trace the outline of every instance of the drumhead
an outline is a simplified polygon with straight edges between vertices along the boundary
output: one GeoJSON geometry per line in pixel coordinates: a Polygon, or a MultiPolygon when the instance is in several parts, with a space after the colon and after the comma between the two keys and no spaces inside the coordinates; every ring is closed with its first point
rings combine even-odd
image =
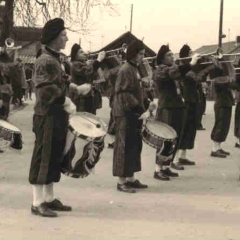
{"type": "Polygon", "coordinates": [[[69,123],[70,125],[79,136],[84,136],[90,138],[96,138],[105,136],[107,134],[106,129],[106,124],[99,118],[97,116],[90,113],[83,112],[79,112],[81,113],[78,113],[69,120],[69,123]]]}
{"type": "Polygon", "coordinates": [[[13,132],[20,132],[20,130],[16,127],[9,123],[3,120],[0,120],[0,127],[2,127],[9,130],[13,132]]]}
{"type": "Polygon", "coordinates": [[[156,135],[162,138],[171,140],[176,138],[177,136],[177,134],[175,130],[170,126],[166,124],[159,121],[153,120],[149,120],[148,122],[147,120],[146,126],[149,131],[155,135],[156,135]]]}

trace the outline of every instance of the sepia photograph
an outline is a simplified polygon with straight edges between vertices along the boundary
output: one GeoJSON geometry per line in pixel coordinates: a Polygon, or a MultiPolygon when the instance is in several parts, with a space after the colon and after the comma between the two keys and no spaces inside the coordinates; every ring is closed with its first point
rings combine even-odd
{"type": "Polygon", "coordinates": [[[240,221],[240,6],[240,1],[234,0],[86,0],[0,0],[0,240],[240,240],[240,232],[237,226],[240,221]]]}

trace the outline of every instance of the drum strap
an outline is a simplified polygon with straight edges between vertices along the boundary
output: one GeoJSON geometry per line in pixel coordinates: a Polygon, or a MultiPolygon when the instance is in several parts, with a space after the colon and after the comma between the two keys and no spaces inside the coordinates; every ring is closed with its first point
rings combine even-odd
{"type": "Polygon", "coordinates": [[[128,93],[133,94],[133,91],[132,91],[121,90],[117,92],[116,95],[122,93],[128,93]]]}
{"type": "Polygon", "coordinates": [[[48,82],[44,82],[40,84],[36,87],[38,89],[46,86],[55,84],[56,83],[48,82]]]}

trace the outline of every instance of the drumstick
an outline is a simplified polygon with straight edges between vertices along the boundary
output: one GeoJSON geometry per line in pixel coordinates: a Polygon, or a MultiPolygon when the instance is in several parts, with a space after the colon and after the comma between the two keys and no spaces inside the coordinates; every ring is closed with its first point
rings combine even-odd
{"type": "Polygon", "coordinates": [[[89,119],[83,116],[82,116],[84,119],[92,123],[98,128],[102,127],[101,126],[98,122],[97,124],[92,121],[89,119]]]}

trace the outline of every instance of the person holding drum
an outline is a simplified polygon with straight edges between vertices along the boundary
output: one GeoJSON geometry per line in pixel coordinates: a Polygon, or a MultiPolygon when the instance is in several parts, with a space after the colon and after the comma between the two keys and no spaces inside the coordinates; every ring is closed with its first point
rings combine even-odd
{"type": "Polygon", "coordinates": [[[178,138],[175,150],[169,157],[165,157],[161,155],[161,149],[158,149],[156,155],[156,169],[154,173],[154,178],[160,180],[170,180],[169,176],[170,177],[178,177],[178,173],[172,172],[169,167],[171,164],[171,167],[177,170],[184,170],[183,166],[178,162],[173,161],[179,146],[182,135],[184,125],[185,117],[185,105],[182,98],[179,81],[180,81],[182,76],[183,76],[191,70],[191,65],[195,65],[199,59],[199,55],[193,55],[192,59],[190,64],[179,66],[174,64],[173,54],[168,45],[163,45],[159,50],[157,57],[157,67],[154,72],[153,79],[159,94],[158,107],[156,115],[156,119],[169,125],[176,131],[178,138]]]}
{"type": "Polygon", "coordinates": [[[113,176],[118,176],[117,190],[128,193],[134,193],[137,191],[133,188],[145,188],[149,187],[138,180],[134,178],[134,173],[141,171],[141,162],[142,140],[141,134],[142,120],[145,117],[144,110],[142,92],[140,81],[140,76],[138,70],[138,65],[142,62],[145,51],[143,42],[137,39],[128,46],[126,57],[127,62],[123,64],[118,74],[115,86],[115,90],[113,114],[115,119],[116,129],[116,135],[114,147],[113,166],[113,176]]]}
{"type": "Polygon", "coordinates": [[[69,115],[76,113],[76,107],[70,99],[66,95],[67,86],[79,93],[87,90],[86,88],[75,85],[66,81],[66,76],[61,66],[59,50],[64,49],[68,40],[66,31],[64,25],[64,21],[60,18],[55,18],[47,22],[43,28],[41,43],[45,45],[35,62],[35,73],[34,82],[36,89],[36,103],[34,108],[33,125],[33,130],[36,138],[31,163],[29,175],[29,181],[33,188],[33,203],[31,209],[32,214],[47,217],[55,217],[58,215],[54,211],[71,211],[71,207],[65,205],[60,201],[54,198],[53,182],[60,182],[61,172],[61,162],[65,145],[69,115]]]}
{"type": "Polygon", "coordinates": [[[80,112],[88,112],[94,114],[96,114],[97,104],[95,101],[94,94],[95,90],[92,86],[93,81],[101,62],[102,62],[106,55],[106,53],[101,51],[98,55],[97,60],[89,64],[87,64],[87,56],[79,44],[75,44],[72,46],[71,53],[71,61],[72,65],[71,68],[71,72],[72,82],[78,85],[79,86],[84,84],[89,86],[90,88],[89,92],[87,94],[83,95],[79,95],[70,93],[70,96],[73,101],[77,107],[77,111],[80,112]]]}

